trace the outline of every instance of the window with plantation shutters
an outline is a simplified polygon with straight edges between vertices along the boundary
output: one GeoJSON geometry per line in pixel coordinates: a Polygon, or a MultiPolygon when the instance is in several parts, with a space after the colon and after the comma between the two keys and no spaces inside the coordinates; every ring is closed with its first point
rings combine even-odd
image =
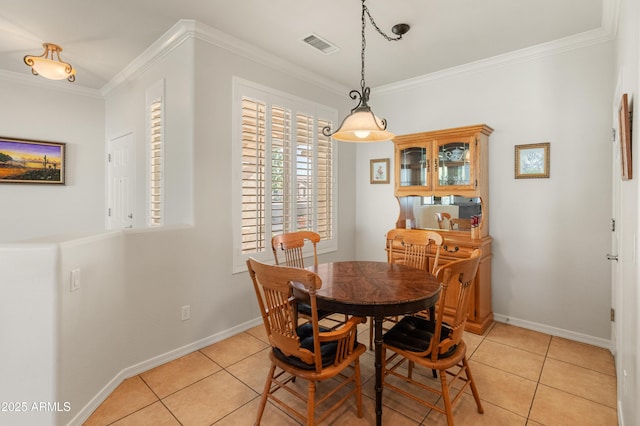
{"type": "Polygon", "coordinates": [[[234,225],[235,253],[235,270],[242,269],[245,259],[250,256],[264,260],[271,259],[271,237],[276,234],[301,230],[313,230],[321,235],[319,250],[335,250],[336,245],[335,238],[336,215],[335,208],[335,159],[332,139],[322,134],[322,128],[331,123],[336,114],[333,110],[271,91],[263,87],[237,79],[234,83],[235,102],[234,165],[240,178],[234,185],[234,205],[239,214],[234,225]]]}
{"type": "Polygon", "coordinates": [[[163,224],[164,198],[164,181],[163,177],[164,159],[164,113],[163,94],[164,82],[162,81],[151,87],[147,92],[148,130],[148,199],[148,223],[150,227],[160,226],[163,224]]]}

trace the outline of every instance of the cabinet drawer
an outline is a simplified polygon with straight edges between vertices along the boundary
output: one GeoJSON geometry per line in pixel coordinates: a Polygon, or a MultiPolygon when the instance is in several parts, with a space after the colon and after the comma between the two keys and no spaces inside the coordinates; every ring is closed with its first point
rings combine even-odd
{"type": "Polygon", "coordinates": [[[476,247],[472,247],[467,245],[463,245],[452,242],[445,241],[441,249],[440,256],[442,258],[446,258],[454,260],[464,258],[468,258],[476,247]]]}

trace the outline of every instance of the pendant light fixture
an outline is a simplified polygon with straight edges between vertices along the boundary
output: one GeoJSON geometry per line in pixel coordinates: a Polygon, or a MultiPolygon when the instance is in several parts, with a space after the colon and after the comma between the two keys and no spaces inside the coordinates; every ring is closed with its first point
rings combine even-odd
{"type": "Polygon", "coordinates": [[[44,51],[42,55],[38,56],[34,56],[28,55],[24,57],[24,63],[31,67],[32,74],[37,75],[41,75],[47,79],[56,80],[61,80],[66,79],[71,82],[75,81],[75,70],[69,63],[65,62],[60,59],[60,53],[63,49],[58,45],[50,43],[43,43],[44,51]],[[55,53],[57,59],[53,58],[55,53]]]}
{"type": "Polygon", "coordinates": [[[391,140],[395,135],[387,131],[387,123],[385,119],[381,119],[374,114],[368,104],[370,92],[370,88],[366,86],[365,79],[365,50],[366,46],[365,29],[365,13],[369,19],[375,30],[389,41],[397,41],[401,39],[403,35],[409,31],[410,27],[408,24],[398,24],[393,27],[392,32],[398,37],[390,37],[379,29],[365,4],[366,0],[362,0],[361,27],[361,35],[362,39],[361,50],[361,91],[354,89],[349,92],[349,97],[354,100],[358,100],[358,104],[352,109],[350,114],[343,121],[338,129],[332,134],[330,126],[324,127],[322,131],[325,136],[331,136],[334,140],[349,142],[375,142],[391,140]]]}

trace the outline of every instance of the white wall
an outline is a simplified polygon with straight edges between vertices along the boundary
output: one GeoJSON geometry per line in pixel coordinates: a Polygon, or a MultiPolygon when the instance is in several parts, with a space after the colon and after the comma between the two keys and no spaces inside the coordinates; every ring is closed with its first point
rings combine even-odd
{"type": "Polygon", "coordinates": [[[638,288],[640,284],[639,257],[637,249],[638,233],[640,229],[640,218],[638,214],[640,198],[638,146],[640,130],[640,110],[638,101],[640,94],[640,7],[637,1],[629,0],[621,0],[620,5],[618,35],[616,43],[615,74],[616,87],[610,107],[615,117],[623,92],[631,96],[633,107],[632,145],[633,159],[633,179],[620,183],[620,216],[616,219],[619,229],[618,248],[619,286],[615,288],[616,326],[617,351],[616,358],[618,385],[619,417],[621,425],[636,425],[640,423],[640,413],[637,402],[640,397],[640,292],[638,288]]]}
{"type": "Polygon", "coordinates": [[[39,402],[60,403],[60,408],[64,410],[64,401],[57,400],[56,385],[56,362],[58,358],[57,323],[58,301],[57,286],[58,250],[54,244],[25,245],[13,244],[0,244],[0,253],[0,346],[0,402],[16,405],[4,407],[0,415],[0,423],[5,424],[30,426],[36,424],[54,424],[55,411],[38,410],[39,402]]]}
{"type": "MultiPolygon", "coordinates": [[[[104,101],[97,94],[57,89],[59,84],[73,84],[66,81],[60,82],[45,81],[39,84],[35,84],[26,79],[0,78],[0,92],[4,101],[0,103],[0,136],[66,143],[66,185],[10,184],[0,184],[0,242],[12,242],[36,237],[73,232],[95,231],[104,230],[104,101]]],[[[28,80],[40,77],[28,76],[28,80]]]]}
{"type": "MultiPolygon", "coordinates": [[[[59,242],[59,261],[58,284],[55,288],[59,306],[55,322],[58,351],[56,374],[56,400],[68,401],[73,409],[58,414],[58,424],[65,424],[120,373],[132,358],[128,334],[133,325],[132,320],[142,309],[127,304],[129,291],[129,282],[126,278],[124,265],[127,260],[135,261],[125,255],[123,236],[121,232],[112,232],[59,242]],[[71,270],[80,270],[80,289],[72,292],[70,288],[71,270]]],[[[139,344],[145,343],[141,337],[139,344]]]]}
{"type": "Polygon", "coordinates": [[[165,121],[164,134],[164,225],[171,225],[193,223],[194,186],[193,179],[193,119],[194,115],[193,92],[194,88],[193,75],[194,60],[192,43],[186,42],[171,50],[134,78],[127,80],[109,92],[105,99],[106,109],[105,130],[107,141],[131,132],[135,143],[136,166],[134,185],[134,228],[145,228],[148,224],[148,160],[148,147],[146,117],[147,107],[145,98],[147,89],[164,79],[165,91],[164,98],[165,102],[164,117],[165,121]]]}
{"type": "MultiPolygon", "coordinates": [[[[377,115],[387,118],[392,132],[402,134],[484,123],[494,128],[489,145],[490,181],[490,228],[493,239],[493,310],[495,314],[527,326],[562,332],[575,338],[606,346],[610,337],[609,309],[611,305],[609,267],[604,255],[609,248],[610,206],[610,165],[612,66],[612,42],[513,63],[508,63],[447,76],[400,89],[390,87],[372,90],[371,105],[377,115]],[[551,167],[549,179],[514,180],[514,144],[551,142],[551,167]]],[[[362,259],[384,259],[382,234],[394,226],[398,211],[392,185],[369,185],[369,160],[373,158],[393,158],[392,143],[358,145],[357,154],[357,258],[362,259]]]]}

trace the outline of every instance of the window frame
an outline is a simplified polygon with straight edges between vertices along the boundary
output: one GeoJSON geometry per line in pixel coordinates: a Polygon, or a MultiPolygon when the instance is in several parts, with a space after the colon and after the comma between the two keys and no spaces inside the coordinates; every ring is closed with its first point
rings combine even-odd
{"type": "MultiPolygon", "coordinates": [[[[269,109],[272,105],[283,106],[291,111],[291,115],[304,114],[313,117],[316,122],[320,119],[335,123],[337,119],[337,110],[275,89],[234,76],[232,83],[233,98],[232,103],[232,141],[232,207],[233,251],[233,273],[246,272],[246,260],[251,257],[264,262],[273,263],[273,256],[270,244],[270,237],[265,236],[265,246],[262,251],[249,253],[242,253],[242,143],[242,97],[249,97],[266,103],[269,109]]],[[[331,193],[332,207],[331,216],[332,226],[330,239],[322,239],[317,247],[318,254],[328,253],[337,250],[338,204],[338,170],[337,143],[331,139],[332,149],[332,171],[331,193]]],[[[271,121],[267,120],[266,127],[266,152],[271,150],[271,121]]],[[[318,144],[314,137],[314,157],[317,161],[318,144]]],[[[265,210],[270,210],[271,203],[270,197],[266,197],[265,210]]],[[[269,187],[271,177],[269,173],[265,178],[266,187],[269,187]]],[[[271,230],[270,220],[267,220],[267,236],[271,230]]],[[[313,250],[309,247],[304,254],[312,256],[313,250]]],[[[314,182],[318,180],[316,166],[314,182]]],[[[271,162],[269,157],[267,169],[270,170],[271,162]]],[[[318,211],[315,205],[313,209],[314,214],[318,211]]]]}

